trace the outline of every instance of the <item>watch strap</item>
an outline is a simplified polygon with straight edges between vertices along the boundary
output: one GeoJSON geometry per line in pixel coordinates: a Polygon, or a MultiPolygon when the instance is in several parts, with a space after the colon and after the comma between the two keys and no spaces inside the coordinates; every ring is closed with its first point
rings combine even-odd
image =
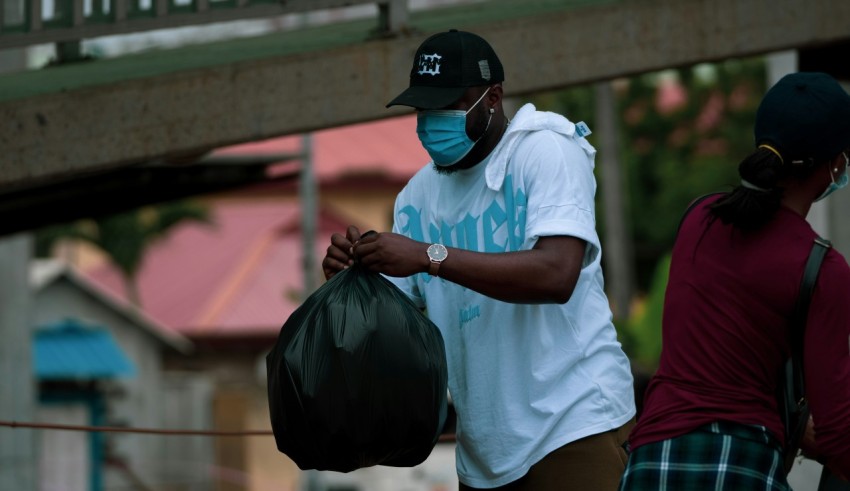
{"type": "Polygon", "coordinates": [[[429,275],[434,276],[434,277],[438,276],[438,272],[440,267],[440,262],[431,260],[428,271],[429,275]]]}

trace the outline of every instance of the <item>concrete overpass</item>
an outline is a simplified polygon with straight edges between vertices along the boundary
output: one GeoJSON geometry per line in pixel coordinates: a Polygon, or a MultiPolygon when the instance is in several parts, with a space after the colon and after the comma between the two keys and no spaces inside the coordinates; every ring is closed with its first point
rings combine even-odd
{"type": "Polygon", "coordinates": [[[476,31],[491,41],[506,65],[506,93],[516,95],[577,85],[665,68],[791,49],[813,49],[850,42],[850,2],[843,0],[610,0],[601,1],[497,0],[410,14],[405,26],[382,38],[371,37],[374,20],[364,20],[252,38],[66,65],[2,76],[0,82],[0,200],[76,182],[85,177],[142,164],[192,161],[214,147],[397,115],[402,109],[387,110],[383,105],[406,85],[413,52],[425,35],[452,27],[476,31]]]}
{"type": "MultiPolygon", "coordinates": [[[[506,65],[506,92],[517,95],[590,83],[666,68],[792,49],[801,50],[801,69],[823,69],[850,78],[850,1],[841,0],[494,0],[478,4],[412,14],[391,36],[373,37],[374,20],[89,62],[0,76],[0,236],[32,227],[49,217],[75,218],[96,209],[103,212],[130,205],[262,178],[262,163],[208,166],[196,165],[208,150],[220,146],[398,115],[401,109],[387,110],[383,105],[405,85],[414,49],[427,34],[454,27],[478,32],[491,41],[506,65]]],[[[31,240],[26,233],[0,239],[0,402],[0,418],[26,420],[32,415],[35,391],[31,379],[22,375],[30,372],[30,306],[27,282],[31,240]]],[[[18,429],[13,437],[0,438],[0,456],[9,472],[0,473],[0,489],[35,490],[35,435],[18,429]]],[[[837,230],[840,239],[850,244],[850,230],[837,230]]],[[[82,0],[74,0],[77,17],[82,0]]],[[[0,11],[0,30],[5,25],[0,11]]]]}

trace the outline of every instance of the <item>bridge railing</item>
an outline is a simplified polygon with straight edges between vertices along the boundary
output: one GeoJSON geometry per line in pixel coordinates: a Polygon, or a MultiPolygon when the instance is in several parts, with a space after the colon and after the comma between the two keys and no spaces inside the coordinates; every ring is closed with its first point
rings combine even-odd
{"type": "Polygon", "coordinates": [[[218,22],[274,17],[289,14],[370,4],[378,5],[377,32],[395,32],[406,24],[408,16],[407,0],[1,0],[0,5],[0,49],[4,49],[56,42],[63,49],[78,50],[80,41],[103,36],[135,33],[159,29],[200,25],[218,22]]]}

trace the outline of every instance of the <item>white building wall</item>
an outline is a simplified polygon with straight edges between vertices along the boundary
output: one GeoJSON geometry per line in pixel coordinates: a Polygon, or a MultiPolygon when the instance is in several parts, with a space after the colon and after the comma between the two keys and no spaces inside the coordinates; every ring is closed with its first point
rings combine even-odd
{"type": "MultiPolygon", "coordinates": [[[[90,440],[88,432],[41,430],[39,434],[39,491],[67,491],[90,490],[91,455],[89,451],[90,440]]],[[[90,425],[90,409],[85,403],[58,404],[41,405],[36,412],[38,421],[47,421],[58,424],[77,425],[90,425]]]]}
{"type": "MultiPolygon", "coordinates": [[[[214,386],[211,378],[200,374],[185,372],[169,372],[164,379],[164,396],[162,403],[164,416],[163,423],[166,427],[196,430],[207,430],[213,427],[213,418],[212,414],[214,386]]],[[[162,482],[169,489],[180,489],[184,491],[202,491],[215,489],[215,468],[214,439],[206,436],[191,436],[187,437],[169,437],[163,456],[166,463],[163,469],[162,482]]]]}
{"type": "MultiPolygon", "coordinates": [[[[48,325],[69,317],[78,319],[83,322],[109,329],[115,340],[135,366],[136,374],[131,378],[120,378],[109,384],[116,389],[114,394],[108,394],[108,411],[106,423],[110,425],[123,425],[140,428],[161,428],[163,419],[162,352],[166,347],[157,339],[64,278],[49,285],[35,295],[34,326],[48,325]]],[[[156,480],[161,478],[166,461],[163,457],[164,438],[149,435],[109,433],[106,438],[110,449],[115,456],[125,459],[131,471],[148,485],[156,488],[156,480]]],[[[106,488],[127,486],[133,477],[108,467],[103,478],[106,488]]]]}
{"type": "MultiPolygon", "coordinates": [[[[28,264],[32,242],[29,235],[18,235],[9,237],[0,237],[0,340],[0,420],[26,421],[32,418],[35,402],[35,386],[32,374],[30,314],[31,294],[28,284],[28,264]]],[[[35,432],[31,430],[0,427],[0,490],[34,491],[37,471],[35,460],[35,432]]]]}

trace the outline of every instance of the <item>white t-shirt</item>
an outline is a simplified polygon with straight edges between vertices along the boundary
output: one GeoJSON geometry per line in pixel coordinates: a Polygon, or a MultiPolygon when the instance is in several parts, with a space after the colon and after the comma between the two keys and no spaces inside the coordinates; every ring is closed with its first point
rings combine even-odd
{"type": "Polygon", "coordinates": [[[423,308],[441,331],[446,344],[449,375],[449,388],[457,413],[457,472],[462,483],[479,488],[497,487],[518,479],[549,452],[578,439],[619,427],[629,421],[635,413],[630,363],[618,343],[609,305],[603,289],[600,246],[595,229],[594,204],[595,183],[593,172],[595,150],[585,139],[575,135],[575,125],[562,116],[537,111],[529,104],[518,112],[501,141],[488,158],[473,168],[450,175],[437,174],[430,163],[416,174],[397,197],[393,231],[419,241],[490,253],[532,249],[539,237],[560,235],[578,237],[587,243],[583,267],[571,299],[565,304],[513,304],[496,300],[440,278],[419,274],[406,278],[389,278],[423,308]]]}

